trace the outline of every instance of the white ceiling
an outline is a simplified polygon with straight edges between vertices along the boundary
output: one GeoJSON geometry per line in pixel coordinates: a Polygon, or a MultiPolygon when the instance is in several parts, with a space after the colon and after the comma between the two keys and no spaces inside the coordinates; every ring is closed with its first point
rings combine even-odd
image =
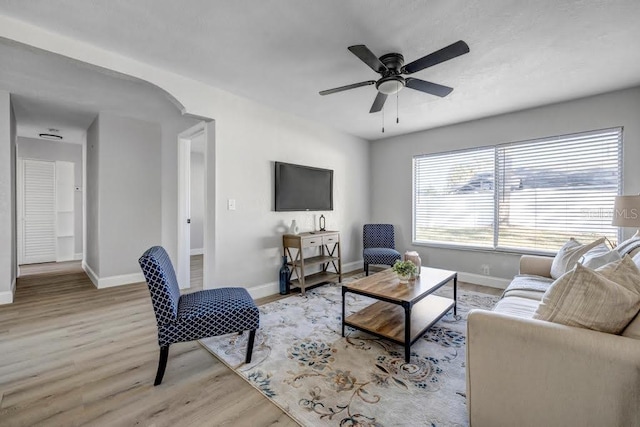
{"type": "MultiPolygon", "coordinates": [[[[148,83],[66,58],[59,55],[28,47],[0,38],[0,88],[11,93],[17,124],[18,136],[37,138],[39,133],[48,132],[49,128],[57,129],[65,142],[81,143],[87,129],[100,111],[161,123],[167,120],[180,120],[180,113],[164,92],[148,83]]],[[[185,128],[196,122],[192,119],[184,118],[185,128]]]]}
{"type": "Polygon", "coordinates": [[[93,3],[82,0],[1,1],[0,13],[193,78],[284,111],[302,116],[370,140],[638,85],[640,81],[640,24],[640,0],[548,0],[526,1],[504,0],[338,0],[306,1],[294,0],[236,1],[113,0],[93,3]],[[368,113],[376,93],[373,85],[323,97],[317,91],[375,78],[379,76],[346,50],[349,45],[366,44],[377,56],[390,52],[401,52],[409,62],[461,39],[467,42],[472,52],[412,75],[419,78],[454,87],[454,93],[442,99],[408,89],[399,92],[400,125],[395,124],[396,101],[391,96],[386,105],[386,133],[381,135],[382,115],[368,113]]]}

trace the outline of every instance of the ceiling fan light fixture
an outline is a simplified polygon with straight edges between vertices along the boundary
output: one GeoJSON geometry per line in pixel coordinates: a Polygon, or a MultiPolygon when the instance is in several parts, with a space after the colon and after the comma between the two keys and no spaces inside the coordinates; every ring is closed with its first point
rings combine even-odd
{"type": "Polygon", "coordinates": [[[319,95],[326,95],[370,85],[375,83],[378,92],[369,113],[376,113],[381,111],[388,96],[396,94],[405,86],[413,90],[440,97],[444,97],[452,92],[453,88],[413,77],[404,78],[400,74],[412,74],[470,52],[469,47],[464,41],[460,40],[443,48],[404,65],[404,56],[398,53],[388,53],[379,57],[363,44],[348,47],[349,51],[375,72],[383,77],[377,81],[371,80],[339,87],[332,89],[320,91],[319,95]]]}
{"type": "Polygon", "coordinates": [[[386,79],[381,79],[376,85],[378,91],[386,95],[391,95],[396,93],[400,91],[405,85],[404,79],[400,77],[396,77],[392,78],[386,79]]]}

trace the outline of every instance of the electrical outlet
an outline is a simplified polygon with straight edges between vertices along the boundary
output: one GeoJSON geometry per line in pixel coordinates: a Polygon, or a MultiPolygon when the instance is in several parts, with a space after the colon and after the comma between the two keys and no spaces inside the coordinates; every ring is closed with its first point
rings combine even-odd
{"type": "Polygon", "coordinates": [[[488,276],[490,275],[490,265],[488,264],[484,264],[481,266],[482,274],[488,276]]]}

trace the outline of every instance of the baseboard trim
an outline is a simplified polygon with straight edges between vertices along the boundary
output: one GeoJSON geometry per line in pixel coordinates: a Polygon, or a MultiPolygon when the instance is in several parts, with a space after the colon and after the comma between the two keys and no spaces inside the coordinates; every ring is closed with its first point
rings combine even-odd
{"type": "Polygon", "coordinates": [[[363,269],[364,265],[362,260],[352,262],[343,264],[342,267],[343,273],[348,273],[356,270],[363,269]]]}
{"type": "Polygon", "coordinates": [[[203,255],[204,253],[204,248],[195,248],[190,250],[190,254],[191,256],[198,255],[203,255]]]}
{"type": "Polygon", "coordinates": [[[82,268],[85,272],[95,287],[98,288],[98,286],[99,280],[97,275],[85,261],[83,261],[82,264],[82,268]]]}
{"type": "Polygon", "coordinates": [[[490,276],[486,276],[478,274],[469,273],[463,272],[458,272],[458,280],[463,282],[495,288],[500,289],[506,289],[509,284],[512,280],[490,276]]]}
{"type": "Polygon", "coordinates": [[[142,272],[136,273],[121,275],[99,278],[98,283],[98,288],[100,289],[119,286],[137,283],[145,282],[144,276],[142,272]]]}
{"type": "MultiPolygon", "coordinates": [[[[277,281],[267,283],[246,289],[251,296],[255,299],[271,296],[279,293],[279,282],[277,281]]],[[[352,271],[362,269],[362,260],[344,264],[343,263],[342,268],[343,274],[348,273],[352,271]]]]}
{"type": "Polygon", "coordinates": [[[257,299],[277,294],[279,293],[279,282],[271,282],[249,288],[247,290],[253,299],[257,299]]]}
{"type": "Polygon", "coordinates": [[[98,277],[94,271],[83,261],[82,267],[96,288],[101,289],[125,285],[136,283],[145,282],[144,276],[142,272],[129,274],[104,277],[98,277]]]}
{"type": "Polygon", "coordinates": [[[13,303],[14,299],[16,284],[16,279],[14,279],[11,285],[9,290],[7,291],[0,292],[0,305],[9,304],[13,303]]]}

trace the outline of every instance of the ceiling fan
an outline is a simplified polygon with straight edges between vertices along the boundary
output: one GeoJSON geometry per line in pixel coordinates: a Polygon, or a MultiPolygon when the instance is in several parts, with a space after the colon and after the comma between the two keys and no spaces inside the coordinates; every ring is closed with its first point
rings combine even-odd
{"type": "Polygon", "coordinates": [[[461,40],[432,53],[431,53],[404,66],[404,56],[398,53],[388,53],[378,58],[364,45],[356,45],[348,47],[350,51],[371,68],[383,76],[378,80],[371,80],[339,87],[332,89],[320,91],[319,95],[326,95],[356,88],[375,84],[378,92],[369,113],[379,112],[383,107],[388,95],[397,93],[405,86],[415,90],[441,97],[447,96],[454,88],[411,77],[402,77],[401,74],[412,74],[416,72],[449,60],[469,52],[469,46],[461,40]]]}

